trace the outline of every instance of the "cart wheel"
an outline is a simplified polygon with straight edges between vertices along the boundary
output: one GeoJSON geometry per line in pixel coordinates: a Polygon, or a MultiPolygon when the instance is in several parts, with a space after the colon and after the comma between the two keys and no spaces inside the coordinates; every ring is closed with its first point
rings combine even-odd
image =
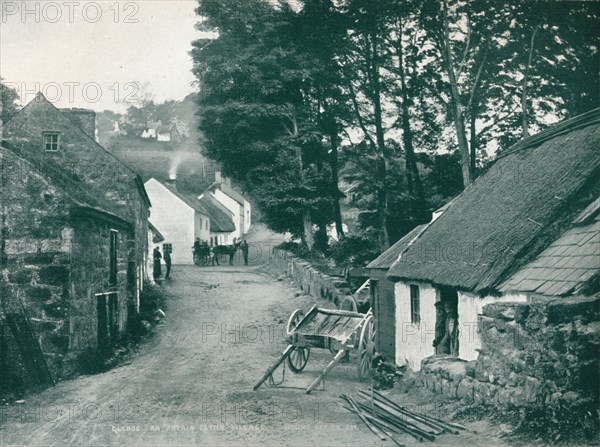
{"type": "Polygon", "coordinates": [[[357,312],[358,307],[355,298],[349,295],[344,298],[340,304],[339,309],[342,310],[347,310],[355,312],[357,312]]]}
{"type": "MultiPolygon", "coordinates": [[[[289,367],[292,372],[297,373],[301,372],[307,364],[310,353],[310,349],[308,348],[296,347],[288,357],[287,362],[289,367]]],[[[294,330],[305,314],[301,309],[296,309],[291,315],[286,326],[286,333],[288,335],[294,330]]]]}
{"type": "Polygon", "coordinates": [[[290,335],[290,334],[295,328],[302,319],[304,317],[304,313],[302,309],[296,309],[290,316],[287,323],[286,328],[286,335],[290,335]]]}
{"type": "Polygon", "coordinates": [[[375,339],[376,333],[375,324],[372,314],[365,319],[360,335],[358,347],[358,360],[357,371],[359,380],[365,380],[369,375],[375,351],[375,339]]]}
{"type": "Polygon", "coordinates": [[[288,357],[287,360],[288,365],[291,371],[295,373],[300,373],[305,367],[308,361],[310,354],[310,349],[308,348],[296,347],[288,357]]]}

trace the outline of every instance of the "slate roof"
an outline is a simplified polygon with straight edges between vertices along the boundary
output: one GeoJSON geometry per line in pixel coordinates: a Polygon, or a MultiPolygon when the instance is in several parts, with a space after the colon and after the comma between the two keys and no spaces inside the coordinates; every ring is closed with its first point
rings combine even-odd
{"type": "Polygon", "coordinates": [[[208,209],[211,226],[211,232],[232,232],[236,230],[235,224],[232,218],[233,214],[226,208],[215,198],[210,194],[205,194],[198,200],[208,209]]]}
{"type": "Polygon", "coordinates": [[[526,292],[544,295],[556,296],[578,294],[588,281],[600,273],[600,216],[596,216],[595,220],[591,224],[584,226],[576,226],[568,230],[545,250],[534,260],[502,284],[498,289],[503,292],[526,292]]]}
{"type": "Polygon", "coordinates": [[[214,232],[231,232],[235,231],[236,227],[228,212],[223,211],[224,207],[221,206],[216,199],[206,198],[209,194],[202,196],[202,199],[198,199],[192,196],[179,192],[175,187],[163,182],[159,182],[173,194],[179,198],[185,203],[196,211],[208,217],[210,221],[211,231],[214,232]]]}
{"type": "Polygon", "coordinates": [[[424,224],[416,227],[404,236],[369,264],[368,264],[366,268],[371,269],[388,269],[398,260],[401,255],[408,247],[422,232],[429,224],[424,224]]]}
{"type": "Polygon", "coordinates": [[[236,191],[230,186],[226,183],[222,182],[215,182],[208,187],[206,191],[213,191],[219,189],[224,193],[240,204],[240,205],[244,206],[245,200],[246,200],[243,195],[236,191]]]}
{"type": "Polygon", "coordinates": [[[418,280],[483,294],[497,289],[499,285],[535,258],[572,226],[572,220],[598,196],[589,194],[598,186],[600,167],[600,108],[561,123],[518,143],[497,159],[490,169],[454,200],[452,205],[405,251],[401,259],[391,267],[387,277],[393,280],[418,280]]]}
{"type": "Polygon", "coordinates": [[[180,192],[174,187],[164,182],[158,181],[174,195],[180,199],[190,207],[194,209],[194,210],[207,216],[209,216],[209,213],[207,209],[199,200],[194,197],[184,194],[180,192]]]}

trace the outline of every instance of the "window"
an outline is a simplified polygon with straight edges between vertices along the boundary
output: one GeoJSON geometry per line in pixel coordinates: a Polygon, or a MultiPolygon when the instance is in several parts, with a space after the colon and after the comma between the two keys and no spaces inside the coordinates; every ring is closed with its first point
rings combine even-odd
{"type": "Polygon", "coordinates": [[[205,225],[205,229],[208,230],[209,230],[209,220],[206,220],[205,225]]]}
{"type": "Polygon", "coordinates": [[[410,293],[411,315],[411,323],[416,324],[420,323],[420,300],[419,287],[415,285],[410,285],[410,293]]]}
{"type": "Polygon", "coordinates": [[[57,152],[59,149],[59,132],[43,132],[43,138],[44,150],[47,152],[57,152]]]}
{"type": "Polygon", "coordinates": [[[109,261],[109,285],[117,285],[117,265],[118,243],[118,232],[114,230],[111,230],[110,233],[109,261]]]}
{"type": "Polygon", "coordinates": [[[168,253],[172,254],[172,244],[168,243],[164,243],[166,244],[163,244],[163,253],[168,253]]]}

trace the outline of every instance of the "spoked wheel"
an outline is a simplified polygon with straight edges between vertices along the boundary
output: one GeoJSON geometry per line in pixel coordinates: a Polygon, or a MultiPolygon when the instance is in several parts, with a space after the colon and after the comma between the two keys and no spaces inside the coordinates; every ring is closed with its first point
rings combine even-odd
{"type": "MultiPolygon", "coordinates": [[[[310,353],[310,348],[296,347],[287,358],[287,362],[289,367],[292,372],[297,373],[301,372],[305,367],[308,361],[310,353]]],[[[296,309],[291,315],[286,326],[287,335],[289,335],[297,326],[304,316],[304,312],[300,309],[296,309]]]]}
{"type": "Polygon", "coordinates": [[[360,335],[358,347],[358,358],[357,373],[359,380],[364,380],[369,376],[375,351],[375,338],[376,334],[375,323],[372,314],[365,319],[360,335]]]}
{"type": "Polygon", "coordinates": [[[349,295],[348,294],[341,302],[339,308],[341,310],[346,310],[350,311],[357,312],[358,306],[356,301],[354,297],[349,295]]]}

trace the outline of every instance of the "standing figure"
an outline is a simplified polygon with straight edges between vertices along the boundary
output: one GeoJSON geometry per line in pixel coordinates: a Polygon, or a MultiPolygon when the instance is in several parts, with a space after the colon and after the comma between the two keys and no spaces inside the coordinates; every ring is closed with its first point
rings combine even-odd
{"type": "Polygon", "coordinates": [[[158,279],[161,275],[161,262],[162,256],[160,251],[158,247],[155,247],[153,253],[153,275],[154,279],[158,279]]]}
{"type": "Polygon", "coordinates": [[[249,247],[247,242],[245,239],[241,242],[240,246],[242,253],[244,261],[244,263],[247,267],[248,263],[248,259],[249,247]]]}
{"type": "Polygon", "coordinates": [[[210,257],[212,265],[213,266],[215,265],[215,261],[218,267],[220,265],[216,251],[217,251],[217,246],[212,246],[214,247],[210,247],[210,257]]]}
{"type": "Polygon", "coordinates": [[[166,266],[165,280],[166,279],[170,279],[171,265],[171,255],[170,251],[165,249],[164,258],[166,266]]]}
{"type": "Polygon", "coordinates": [[[236,242],[235,237],[234,240],[234,244],[228,247],[229,255],[229,265],[232,266],[234,265],[234,258],[239,242],[236,242]]]}

